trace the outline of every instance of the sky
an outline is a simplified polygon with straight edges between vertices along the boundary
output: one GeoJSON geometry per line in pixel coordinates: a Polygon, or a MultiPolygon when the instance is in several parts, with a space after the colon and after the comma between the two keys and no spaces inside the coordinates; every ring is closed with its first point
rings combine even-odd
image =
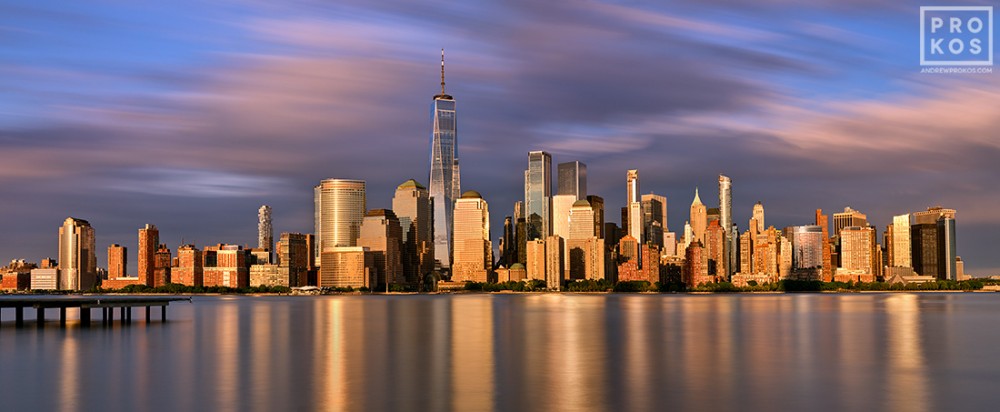
{"type": "Polygon", "coordinates": [[[96,231],[99,266],[105,267],[109,243],[128,246],[130,273],[135,273],[137,230],[148,222],[159,226],[161,241],[175,251],[179,244],[256,244],[257,210],[262,203],[273,207],[274,233],[313,231],[313,187],[324,178],[365,179],[368,209],[389,208],[395,187],[407,179],[428,180],[432,96],[439,92],[440,48],[446,49],[447,93],[456,97],[462,190],[478,190],[489,204],[494,245],[502,234],[503,219],[523,197],[523,175],[529,150],[550,151],[554,164],[578,159],[588,165],[588,192],[604,197],[607,220],[617,222],[626,196],[625,171],[639,169],[641,193],[658,193],[668,198],[668,228],[682,232],[696,187],[708,207],[718,206],[718,174],[733,178],[733,219],[744,231],[754,202],[763,201],[768,227],[811,224],[817,207],[830,214],[849,206],[866,214],[881,234],[893,216],[937,205],[957,209],[958,252],[972,276],[1000,275],[1000,192],[996,191],[1000,167],[1000,74],[921,74],[919,60],[919,2],[891,0],[857,1],[712,0],[695,2],[605,1],[540,2],[536,1],[174,1],[169,2],[9,0],[0,5],[0,259],[57,257],[57,229],[68,215],[90,221],[96,231]]]}

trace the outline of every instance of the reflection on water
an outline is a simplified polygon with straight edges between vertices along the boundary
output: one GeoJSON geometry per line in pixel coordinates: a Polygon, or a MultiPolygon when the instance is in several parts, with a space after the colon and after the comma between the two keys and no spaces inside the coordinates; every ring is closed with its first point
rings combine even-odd
{"type": "Polygon", "coordinates": [[[570,410],[856,410],[925,411],[949,409],[994,409],[995,387],[1000,384],[1000,359],[992,354],[1000,336],[1000,294],[966,294],[736,295],[732,296],[527,294],[523,295],[270,297],[196,297],[193,304],[171,304],[171,321],[166,324],[137,322],[129,327],[82,329],[78,326],[14,329],[11,321],[0,324],[0,397],[4,410],[201,410],[238,411],[303,410],[570,410]]]}

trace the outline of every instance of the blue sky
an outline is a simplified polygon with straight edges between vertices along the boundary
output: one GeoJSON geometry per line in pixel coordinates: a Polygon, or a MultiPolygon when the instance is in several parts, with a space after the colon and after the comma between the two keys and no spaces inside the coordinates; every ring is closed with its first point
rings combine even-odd
{"type": "Polygon", "coordinates": [[[616,221],[624,196],[625,170],[639,168],[641,190],[668,196],[670,229],[681,230],[696,186],[709,206],[717,203],[715,184],[719,172],[734,180],[734,220],[744,229],[754,201],[764,201],[769,226],[808,224],[816,207],[831,213],[849,205],[866,213],[881,232],[894,215],[940,205],[958,209],[959,252],[973,275],[1000,274],[996,243],[1000,227],[994,179],[1000,174],[998,83],[994,74],[931,75],[919,72],[919,2],[716,1],[685,3],[635,2],[398,2],[240,1],[135,3],[129,2],[7,1],[0,8],[0,182],[0,259],[38,259],[56,254],[56,228],[67,215],[88,219],[96,227],[101,265],[111,242],[135,248],[136,230],[147,222],[160,226],[162,240],[173,250],[182,242],[251,244],[255,238],[257,207],[266,203],[274,208],[275,231],[312,231],[312,186],[326,177],[360,178],[368,181],[368,208],[390,207],[393,188],[410,177],[427,183],[430,98],[437,92],[439,48],[448,50],[448,92],[458,99],[462,188],[479,190],[490,204],[494,239],[522,193],[522,176],[529,150],[550,150],[556,162],[579,160],[589,164],[590,192],[605,197],[608,218],[616,221]]]}

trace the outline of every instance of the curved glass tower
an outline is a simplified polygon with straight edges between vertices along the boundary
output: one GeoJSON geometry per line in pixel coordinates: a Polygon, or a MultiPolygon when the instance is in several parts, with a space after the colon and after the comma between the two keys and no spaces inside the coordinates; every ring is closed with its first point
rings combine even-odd
{"type": "Polygon", "coordinates": [[[432,126],[430,161],[429,193],[433,200],[434,257],[440,264],[442,268],[450,268],[451,260],[451,242],[453,226],[453,212],[454,202],[460,190],[459,171],[457,151],[456,103],[453,97],[445,93],[444,70],[444,52],[442,48],[441,71],[441,93],[434,96],[431,110],[432,126]]]}

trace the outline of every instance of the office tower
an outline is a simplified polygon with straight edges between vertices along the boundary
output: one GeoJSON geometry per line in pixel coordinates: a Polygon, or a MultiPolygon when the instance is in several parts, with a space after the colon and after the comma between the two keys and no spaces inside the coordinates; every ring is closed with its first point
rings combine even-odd
{"type": "Polygon", "coordinates": [[[753,255],[752,257],[754,274],[767,276],[768,280],[777,280],[779,273],[780,255],[780,236],[777,230],[772,226],[757,234],[753,244],[753,255]]]}
{"type": "Polygon", "coordinates": [[[720,174],[718,179],[719,201],[720,224],[725,233],[725,260],[724,265],[727,276],[731,276],[736,270],[736,256],[737,240],[738,234],[732,229],[733,225],[732,214],[732,180],[727,176],[720,174]]]}
{"type": "Polygon", "coordinates": [[[873,249],[872,244],[875,240],[875,230],[871,227],[848,226],[841,229],[840,235],[841,239],[841,265],[835,277],[837,281],[873,282],[876,274],[873,270],[873,249]]]}
{"type": "Polygon", "coordinates": [[[94,231],[89,222],[85,220],[68,217],[59,229],[58,290],[84,290],[92,288],[96,282],[96,255],[94,235],[94,231]]]}
{"type": "Polygon", "coordinates": [[[728,275],[725,271],[725,244],[725,234],[720,224],[720,220],[713,220],[706,229],[704,237],[704,248],[703,252],[706,256],[707,266],[707,274],[714,277],[720,281],[728,281],[728,275]]]}
{"type": "Polygon", "coordinates": [[[662,249],[664,246],[663,238],[667,230],[667,224],[666,197],[650,193],[642,195],[641,199],[643,215],[644,234],[647,243],[651,242],[662,249]]]}
{"type": "Polygon", "coordinates": [[[454,235],[453,239],[454,263],[452,270],[452,281],[463,281],[486,282],[493,263],[490,236],[488,204],[477,191],[467,191],[455,202],[454,219],[454,235]]]}
{"type": "Polygon", "coordinates": [[[366,185],[364,181],[360,180],[338,179],[333,178],[323,180],[314,188],[315,210],[315,253],[318,257],[323,250],[334,247],[346,247],[355,246],[366,211],[366,185]]]}
{"type": "Polygon", "coordinates": [[[204,264],[202,252],[192,244],[183,245],[178,248],[178,263],[177,267],[173,269],[171,282],[189,286],[203,286],[204,264]]]}
{"type": "Polygon", "coordinates": [[[528,240],[525,248],[527,277],[531,280],[546,280],[546,258],[545,241],[541,239],[528,240]]]}
{"type": "Polygon", "coordinates": [[[118,244],[111,244],[108,249],[108,279],[114,279],[126,277],[127,259],[127,248],[118,244]]]}
{"type": "Polygon", "coordinates": [[[764,232],[765,228],[764,213],[764,209],[761,201],[757,201],[753,207],[752,212],[752,220],[750,224],[750,230],[755,236],[760,233],[764,232]]]}
{"type": "Polygon", "coordinates": [[[371,289],[374,285],[374,280],[372,274],[374,270],[374,256],[367,248],[359,246],[345,246],[341,247],[331,247],[325,248],[320,255],[320,269],[317,281],[320,288],[349,288],[358,289],[364,287],[371,289]]]}
{"type": "Polygon", "coordinates": [[[278,258],[278,274],[284,278],[284,286],[295,287],[307,286],[307,275],[309,263],[309,247],[306,234],[297,233],[282,233],[276,249],[276,254],[278,258]]]}
{"type": "Polygon", "coordinates": [[[442,49],[441,64],[441,92],[434,96],[432,107],[432,134],[430,158],[429,195],[433,200],[433,232],[434,240],[433,253],[442,268],[448,269],[451,264],[451,239],[453,231],[453,214],[454,203],[460,190],[460,176],[456,176],[458,171],[458,150],[456,100],[445,92],[444,69],[444,53],[442,49]]]}
{"type": "Polygon", "coordinates": [[[639,179],[637,170],[633,169],[627,171],[627,190],[626,211],[622,214],[627,217],[627,221],[623,219],[623,226],[627,225],[626,232],[635,239],[640,245],[643,241],[642,234],[643,229],[641,201],[639,193],[639,179]]]}
{"type": "Polygon", "coordinates": [[[812,280],[821,281],[824,265],[824,246],[827,244],[823,228],[817,225],[808,225],[806,226],[795,226],[787,228],[785,236],[790,240],[791,252],[791,277],[797,280],[812,280]]]}
{"type": "Polygon", "coordinates": [[[138,230],[137,274],[139,278],[139,283],[148,286],[153,286],[154,282],[156,251],[159,244],[159,233],[157,227],[151,224],[147,224],[138,230]]]}
{"type": "Polygon", "coordinates": [[[159,244],[155,254],[153,285],[155,287],[164,286],[171,282],[171,253],[165,244],[159,244]]]}
{"type": "Polygon", "coordinates": [[[587,182],[586,165],[578,161],[574,161],[557,164],[557,195],[573,195],[578,200],[584,199],[587,195],[587,182]]]}
{"type": "Polygon", "coordinates": [[[517,219],[515,226],[517,247],[516,261],[525,265],[527,265],[527,243],[529,242],[527,238],[527,226],[524,216],[517,219]]]}
{"type": "Polygon", "coordinates": [[[533,151],[528,153],[528,168],[525,172],[525,208],[528,240],[543,239],[552,233],[551,220],[551,209],[552,205],[551,190],[551,154],[541,151],[533,151]]]}
{"type": "Polygon", "coordinates": [[[586,199],[594,212],[594,217],[595,233],[598,238],[605,239],[605,227],[604,204],[604,200],[602,197],[594,195],[587,195],[586,199]]]}
{"type": "Polygon", "coordinates": [[[707,225],[707,209],[700,199],[697,187],[696,190],[694,199],[690,207],[690,223],[692,230],[693,239],[688,241],[689,243],[695,241],[704,241],[704,236],[707,225]]]}
{"type": "Polygon", "coordinates": [[[910,214],[898,215],[893,217],[893,221],[891,227],[891,231],[887,230],[888,237],[891,239],[891,243],[886,244],[891,261],[888,266],[899,267],[912,267],[911,251],[910,224],[910,214]]]}
{"type": "Polygon", "coordinates": [[[627,234],[618,241],[618,253],[617,278],[618,282],[645,280],[641,270],[641,264],[639,247],[639,243],[635,238],[627,234]]]}
{"type": "Polygon", "coordinates": [[[957,273],[956,226],[955,222],[956,210],[939,207],[930,208],[926,211],[913,213],[913,224],[911,228],[911,252],[913,267],[916,272],[922,275],[935,277],[942,280],[957,280],[957,273]]]}
{"type": "Polygon", "coordinates": [[[506,216],[504,220],[502,243],[499,248],[500,254],[499,264],[509,269],[515,262],[517,264],[518,246],[516,230],[516,226],[511,216],[506,216]]]}
{"type": "Polygon", "coordinates": [[[249,276],[248,253],[242,246],[229,244],[219,244],[211,246],[206,246],[202,252],[203,287],[221,287],[240,288],[249,286],[249,276]]]}
{"type": "Polygon", "coordinates": [[[868,226],[866,215],[849,207],[845,207],[844,212],[834,213],[833,217],[834,221],[834,228],[833,235],[838,236],[843,228],[852,226],[863,227],[868,226]]]}
{"type": "Polygon", "coordinates": [[[266,205],[262,205],[258,211],[258,248],[271,250],[273,246],[273,239],[271,214],[272,210],[270,206],[266,205]]]}
{"type": "Polygon", "coordinates": [[[432,203],[428,190],[414,179],[410,179],[398,186],[392,201],[392,208],[400,223],[403,242],[402,255],[402,263],[404,278],[407,283],[415,284],[419,282],[434,269],[434,253],[432,203]]]}
{"type": "Polygon", "coordinates": [[[815,214],[815,225],[820,227],[823,240],[822,247],[822,271],[820,275],[822,282],[830,282],[833,280],[834,272],[834,268],[832,260],[832,250],[830,242],[828,216],[822,213],[822,209],[816,209],[815,214]]]}
{"type": "Polygon", "coordinates": [[[557,235],[550,235],[545,240],[545,280],[548,289],[557,291],[561,289],[562,280],[565,276],[565,252],[566,248],[565,239],[557,235]]]}
{"type": "Polygon", "coordinates": [[[401,261],[402,231],[399,220],[392,210],[384,209],[374,209],[367,212],[362,223],[357,245],[368,249],[372,255],[374,271],[371,275],[374,283],[372,288],[382,288],[386,285],[403,283],[403,274],[401,261]]]}
{"type": "Polygon", "coordinates": [[[552,200],[551,222],[552,234],[557,235],[565,239],[568,237],[569,223],[569,213],[575,202],[579,200],[575,195],[565,195],[561,194],[553,197],[552,200]]]}
{"type": "Polygon", "coordinates": [[[581,279],[604,279],[604,240],[597,237],[597,233],[594,223],[594,210],[586,200],[578,200],[573,206],[570,213],[570,223],[569,236],[566,240],[565,266],[568,273],[568,279],[574,280],[581,279]]]}

